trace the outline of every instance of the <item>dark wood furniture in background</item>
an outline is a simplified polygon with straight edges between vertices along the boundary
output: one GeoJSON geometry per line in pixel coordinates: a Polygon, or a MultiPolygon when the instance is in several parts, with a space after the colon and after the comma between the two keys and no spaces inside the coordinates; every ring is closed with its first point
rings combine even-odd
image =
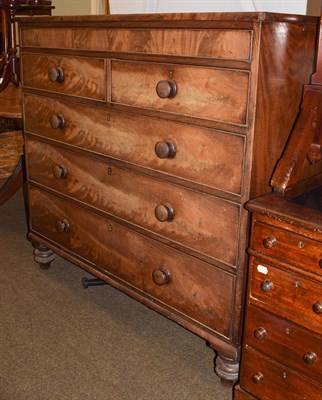
{"type": "Polygon", "coordinates": [[[20,71],[15,19],[17,15],[26,15],[30,16],[39,15],[50,15],[53,8],[50,0],[0,0],[1,22],[1,28],[0,86],[0,205],[6,202],[23,184],[23,147],[22,124],[22,110],[20,80],[20,71]]]}
{"type": "Polygon", "coordinates": [[[270,191],[269,180],[284,147],[298,111],[304,83],[308,82],[312,73],[317,25],[317,18],[261,13],[224,13],[220,14],[192,14],[27,18],[20,21],[24,116],[30,215],[29,238],[35,246],[35,260],[47,268],[57,253],[204,338],[217,353],[216,372],[224,381],[233,382],[238,378],[245,279],[245,252],[248,242],[248,213],[244,208],[245,201],[270,191]]]}

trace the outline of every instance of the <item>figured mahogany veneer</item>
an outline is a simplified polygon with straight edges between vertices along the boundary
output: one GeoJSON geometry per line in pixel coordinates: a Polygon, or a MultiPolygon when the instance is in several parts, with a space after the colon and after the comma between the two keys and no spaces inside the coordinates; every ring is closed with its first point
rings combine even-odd
{"type": "Polygon", "coordinates": [[[19,21],[23,79],[23,102],[30,212],[29,238],[35,246],[35,260],[47,268],[53,258],[54,251],[204,338],[217,353],[216,372],[224,381],[235,382],[238,376],[245,279],[245,252],[248,242],[248,214],[242,205],[251,198],[267,193],[272,171],[281,154],[298,111],[303,84],[308,82],[313,68],[317,22],[317,18],[259,13],[250,14],[224,13],[220,14],[183,14],[29,18],[19,21]]]}

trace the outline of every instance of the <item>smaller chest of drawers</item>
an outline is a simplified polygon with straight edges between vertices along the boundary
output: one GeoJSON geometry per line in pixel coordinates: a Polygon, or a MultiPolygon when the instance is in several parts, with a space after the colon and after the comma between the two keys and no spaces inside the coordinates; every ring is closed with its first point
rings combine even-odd
{"type": "Polygon", "coordinates": [[[248,207],[252,213],[252,224],[246,313],[240,382],[240,387],[236,388],[236,399],[244,399],[282,400],[286,399],[299,400],[322,400],[322,243],[322,213],[273,194],[249,202],[248,207]]]}

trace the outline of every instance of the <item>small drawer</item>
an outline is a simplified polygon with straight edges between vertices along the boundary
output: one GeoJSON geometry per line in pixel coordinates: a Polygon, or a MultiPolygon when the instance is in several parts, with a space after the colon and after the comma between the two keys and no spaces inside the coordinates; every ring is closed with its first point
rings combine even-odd
{"type": "Polygon", "coordinates": [[[256,350],[309,377],[317,381],[322,377],[322,339],[321,335],[315,334],[311,331],[305,329],[285,319],[253,306],[249,305],[247,308],[244,338],[244,343],[256,350]]]}
{"type": "Polygon", "coordinates": [[[58,55],[23,54],[22,59],[23,83],[24,88],[30,88],[54,92],[101,101],[106,101],[106,65],[104,59],[100,59],[80,57],[66,57],[58,55]]]}
{"type": "Polygon", "coordinates": [[[262,400],[283,400],[287,399],[298,400],[317,400],[321,399],[321,394],[322,386],[318,383],[311,380],[302,375],[295,372],[281,364],[269,358],[262,355],[258,352],[245,345],[242,357],[241,372],[241,386],[255,396],[262,400]]]}
{"type": "Polygon", "coordinates": [[[256,251],[266,254],[271,257],[296,265],[317,274],[322,275],[322,243],[310,238],[309,237],[297,234],[289,230],[285,229],[261,222],[260,220],[254,221],[251,246],[256,251]]]}
{"type": "Polygon", "coordinates": [[[25,130],[57,141],[98,153],[166,174],[168,176],[184,179],[188,183],[205,185],[205,190],[216,189],[240,195],[243,168],[245,137],[214,130],[134,115],[122,113],[112,112],[108,115],[106,110],[69,103],[30,94],[24,94],[25,130]]]}
{"type": "Polygon", "coordinates": [[[179,315],[189,321],[194,325],[199,324],[225,336],[230,334],[231,317],[233,304],[234,276],[196,259],[133,231],[111,220],[103,218],[82,208],[30,186],[31,231],[49,239],[54,244],[103,273],[120,283],[139,290],[140,294],[164,309],[165,315],[179,315]]]}
{"type": "Polygon", "coordinates": [[[283,270],[274,265],[265,261],[259,261],[251,256],[250,263],[251,274],[250,279],[251,284],[250,291],[250,302],[271,310],[284,317],[307,328],[322,334],[322,284],[310,280],[305,278],[300,275],[283,270]]]}
{"type": "Polygon", "coordinates": [[[240,209],[239,205],[216,197],[204,194],[176,185],[125,169],[89,158],[37,141],[27,140],[26,149],[28,164],[28,173],[31,180],[76,199],[91,206],[102,210],[163,237],[164,241],[170,240],[173,246],[184,246],[189,253],[198,252],[211,260],[211,258],[235,266],[237,254],[239,217],[240,209]]]}
{"type": "Polygon", "coordinates": [[[177,114],[208,120],[213,120],[243,125],[247,125],[247,118],[249,83],[249,72],[245,71],[214,68],[208,68],[163,64],[112,60],[111,68],[112,80],[111,99],[112,103],[177,114]]]}
{"type": "Polygon", "coordinates": [[[55,29],[42,27],[38,28],[22,28],[21,36],[22,46],[27,47],[36,47],[93,50],[147,54],[192,57],[200,57],[240,61],[250,61],[252,45],[252,31],[237,29],[195,29],[191,30],[183,29],[133,29],[119,28],[115,29],[101,28],[77,28],[55,27],[55,29]]]}

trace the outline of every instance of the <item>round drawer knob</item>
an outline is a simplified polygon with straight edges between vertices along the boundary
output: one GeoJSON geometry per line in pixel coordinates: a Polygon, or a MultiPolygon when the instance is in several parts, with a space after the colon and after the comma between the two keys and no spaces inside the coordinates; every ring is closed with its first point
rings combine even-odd
{"type": "Polygon", "coordinates": [[[314,313],[318,314],[322,314],[322,301],[319,301],[317,302],[312,306],[314,313]]]}
{"type": "Polygon", "coordinates": [[[161,269],[154,270],[152,274],[152,276],[153,282],[159,286],[161,286],[169,282],[170,280],[170,273],[164,268],[159,268],[161,269]]]}
{"type": "Polygon", "coordinates": [[[64,80],[64,72],[62,68],[60,67],[50,67],[48,71],[48,77],[51,82],[55,82],[62,83],[64,80]]]}
{"type": "Polygon", "coordinates": [[[155,209],[155,215],[157,219],[161,222],[164,222],[173,220],[174,214],[174,210],[171,204],[167,203],[166,203],[158,205],[155,209]]]}
{"type": "Polygon", "coordinates": [[[263,246],[268,249],[270,249],[276,246],[277,242],[277,239],[273,237],[268,237],[263,240],[263,246]]]}
{"type": "Polygon", "coordinates": [[[267,336],[267,332],[265,328],[261,327],[259,328],[254,331],[254,335],[256,339],[261,340],[262,340],[267,336]]]}
{"type": "Polygon", "coordinates": [[[62,233],[66,233],[70,231],[70,227],[69,222],[65,219],[64,219],[56,222],[56,228],[57,232],[62,233]]]}
{"type": "Polygon", "coordinates": [[[168,98],[172,98],[176,96],[177,92],[177,87],[175,82],[171,80],[161,80],[163,81],[159,81],[156,87],[156,91],[158,96],[163,99],[168,98]]]}
{"type": "Polygon", "coordinates": [[[252,381],[257,384],[259,384],[263,382],[264,380],[264,375],[260,372],[258,372],[252,376],[252,381]]]}
{"type": "Polygon", "coordinates": [[[65,126],[65,121],[64,117],[60,114],[57,114],[53,113],[50,118],[50,124],[53,129],[63,129],[65,126]]]}
{"type": "Polygon", "coordinates": [[[303,357],[304,362],[309,365],[313,364],[317,359],[317,357],[316,353],[312,352],[307,352],[309,353],[306,353],[303,357]]]}
{"type": "Polygon", "coordinates": [[[66,167],[60,165],[56,165],[53,169],[52,171],[55,178],[58,179],[62,179],[66,178],[68,173],[66,167]]]}
{"type": "Polygon", "coordinates": [[[176,154],[176,147],[174,143],[170,140],[164,140],[156,143],[155,148],[155,152],[158,157],[162,159],[167,158],[173,158],[176,154]]]}
{"type": "Polygon", "coordinates": [[[266,293],[272,291],[274,289],[274,285],[272,281],[268,280],[266,280],[262,282],[260,286],[261,290],[266,293]]]}

